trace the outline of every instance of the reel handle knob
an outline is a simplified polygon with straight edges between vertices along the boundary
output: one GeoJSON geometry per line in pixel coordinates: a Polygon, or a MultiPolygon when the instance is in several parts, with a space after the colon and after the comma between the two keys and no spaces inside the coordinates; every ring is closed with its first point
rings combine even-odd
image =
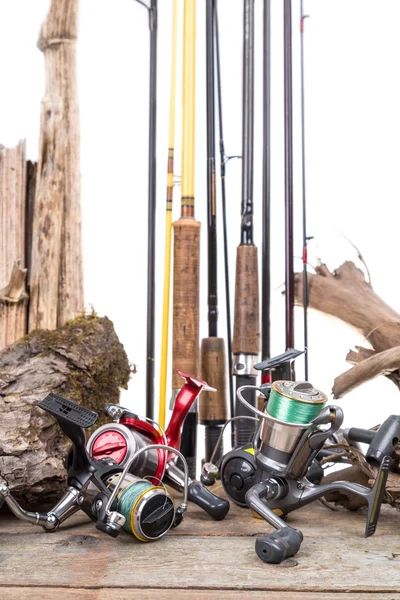
{"type": "Polygon", "coordinates": [[[284,527],[270,534],[257,538],[255,546],[255,549],[258,556],[263,562],[271,564],[278,564],[297,553],[303,540],[303,534],[297,529],[290,527],[284,527]]]}
{"type": "Polygon", "coordinates": [[[188,488],[188,500],[199,506],[212,517],[215,521],[223,520],[229,512],[230,505],[228,501],[215,495],[207,489],[198,481],[192,481],[188,488]]]}

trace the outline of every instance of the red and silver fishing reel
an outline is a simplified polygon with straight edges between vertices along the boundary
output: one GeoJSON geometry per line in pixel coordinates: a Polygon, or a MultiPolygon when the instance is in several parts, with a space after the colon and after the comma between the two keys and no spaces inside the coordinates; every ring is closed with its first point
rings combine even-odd
{"type": "MultiPolygon", "coordinates": [[[[109,458],[123,468],[131,461],[133,456],[142,448],[158,444],[165,445],[179,450],[182,425],[187,414],[202,390],[215,391],[205,382],[179,371],[185,382],[176,399],[170,421],[165,433],[158,424],[150,419],[136,415],[131,411],[118,405],[107,405],[104,410],[115,422],[102,426],[93,433],[88,442],[87,447],[89,455],[98,460],[109,458]]],[[[132,464],[128,471],[133,475],[140,478],[146,477],[153,485],[158,485],[162,481],[178,491],[184,491],[184,474],[182,470],[176,463],[177,457],[170,453],[158,448],[150,449],[146,452],[142,452],[132,464]]],[[[215,520],[222,520],[227,514],[229,510],[229,502],[213,494],[199,482],[194,480],[189,480],[188,493],[188,499],[202,508],[215,520]]]]}

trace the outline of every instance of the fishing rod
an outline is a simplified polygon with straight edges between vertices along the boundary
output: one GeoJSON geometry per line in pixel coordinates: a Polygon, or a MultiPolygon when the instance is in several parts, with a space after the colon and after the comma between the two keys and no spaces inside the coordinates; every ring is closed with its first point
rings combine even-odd
{"type": "MultiPolygon", "coordinates": [[[[271,249],[270,238],[271,198],[271,106],[270,98],[271,78],[271,4],[270,0],[264,0],[263,39],[263,211],[262,222],[263,232],[262,255],[262,309],[261,313],[262,325],[262,347],[261,352],[263,361],[269,359],[271,354],[270,325],[270,290],[271,286],[270,279],[270,253],[271,249]]],[[[262,383],[268,383],[270,378],[267,372],[263,372],[262,379],[262,383]]]]}
{"type": "MultiPolygon", "coordinates": [[[[227,419],[226,402],[226,368],[224,340],[218,336],[218,306],[217,283],[217,230],[216,207],[215,148],[215,85],[214,52],[215,0],[206,0],[206,82],[207,100],[206,104],[207,116],[207,204],[208,226],[208,337],[202,340],[201,349],[201,358],[202,376],[217,392],[212,393],[205,391],[199,401],[199,422],[205,425],[205,460],[209,461],[219,437],[221,429],[227,419]]],[[[223,455],[223,450],[220,446],[219,458],[223,455]]]]}
{"type": "Polygon", "coordinates": [[[174,0],[173,12],[172,47],[171,70],[170,108],[169,125],[169,135],[167,173],[166,219],[165,224],[165,252],[164,275],[163,310],[161,352],[160,385],[159,410],[159,423],[163,429],[165,427],[167,374],[169,325],[170,296],[171,266],[172,217],[174,177],[175,122],[176,110],[176,84],[177,62],[178,29],[179,7],[179,0],[174,0]]]}
{"type": "Polygon", "coordinates": [[[308,381],[308,288],[307,265],[308,260],[307,253],[307,248],[308,242],[311,238],[307,236],[306,209],[306,172],[305,149],[305,113],[304,70],[304,24],[305,20],[309,16],[304,14],[303,4],[303,0],[300,0],[300,49],[301,77],[301,121],[302,155],[302,210],[303,232],[303,252],[302,256],[303,264],[303,317],[304,339],[304,346],[306,350],[304,357],[304,378],[308,381]]]}
{"type": "Polygon", "coordinates": [[[148,163],[148,247],[147,260],[148,268],[147,291],[147,331],[146,354],[146,416],[152,419],[154,418],[154,388],[155,366],[155,253],[156,231],[156,126],[157,104],[157,0],[150,0],[150,6],[141,0],[135,0],[148,10],[149,19],[150,41],[149,92],[149,140],[148,163]]]}
{"type": "MultiPolygon", "coordinates": [[[[195,220],[195,96],[196,56],[196,0],[184,0],[183,66],[182,131],[181,215],[173,225],[174,231],[173,315],[173,372],[172,377],[173,399],[180,387],[180,378],[176,371],[179,369],[196,377],[199,370],[199,304],[200,250],[200,223],[195,220]]],[[[181,449],[188,463],[191,477],[195,477],[197,432],[197,401],[186,417],[182,432],[181,449]]]]}
{"type": "MultiPolygon", "coordinates": [[[[243,61],[243,102],[242,155],[242,194],[241,217],[241,239],[237,251],[235,297],[234,330],[232,347],[233,353],[233,373],[236,378],[236,389],[246,385],[256,385],[256,376],[253,366],[259,352],[259,305],[257,249],[253,239],[253,163],[254,141],[254,0],[244,0],[243,61]]],[[[247,419],[235,422],[235,446],[247,443],[254,432],[254,422],[247,419]]],[[[251,406],[256,406],[256,390],[245,389],[246,399],[251,406]]],[[[236,399],[235,416],[251,414],[238,399],[236,399]]]]}
{"type": "MultiPolygon", "coordinates": [[[[219,26],[217,4],[218,0],[216,0],[214,8],[215,14],[215,50],[217,85],[217,95],[219,134],[220,166],[221,198],[222,209],[223,231],[224,263],[225,285],[226,318],[227,324],[227,342],[229,382],[229,396],[230,416],[233,417],[235,413],[234,389],[233,378],[232,332],[231,319],[230,294],[229,259],[227,229],[226,192],[225,175],[226,177],[226,165],[231,158],[242,158],[238,156],[227,156],[225,150],[223,126],[222,95],[221,68],[219,38],[219,26]]],[[[233,428],[231,435],[233,445],[234,441],[233,428]]]]}
{"type": "MultiPolygon", "coordinates": [[[[291,8],[292,0],[284,0],[284,96],[285,152],[285,337],[286,351],[294,347],[294,277],[293,262],[294,258],[293,233],[293,114],[292,91],[292,12],[291,8]]],[[[285,364],[291,367],[289,372],[280,374],[282,379],[295,380],[294,364],[289,362],[285,364]]]]}

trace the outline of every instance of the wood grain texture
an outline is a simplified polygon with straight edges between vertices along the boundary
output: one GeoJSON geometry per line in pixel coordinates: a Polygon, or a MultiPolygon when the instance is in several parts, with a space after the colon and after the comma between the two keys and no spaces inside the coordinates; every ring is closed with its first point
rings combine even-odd
{"type": "Polygon", "coordinates": [[[232,345],[233,353],[258,354],[260,350],[259,296],[257,247],[244,245],[237,248],[236,272],[235,294],[234,327],[232,345]]]}
{"type": "Polygon", "coordinates": [[[27,536],[11,534],[0,535],[0,585],[67,586],[87,588],[127,587],[180,588],[240,590],[293,591],[328,591],[379,592],[400,591],[400,566],[399,537],[395,535],[365,539],[346,535],[340,539],[329,537],[329,530],[322,531],[319,538],[305,538],[301,549],[295,559],[286,564],[272,566],[266,565],[257,558],[254,549],[255,540],[251,537],[217,537],[213,538],[189,536],[183,539],[179,536],[168,536],[155,543],[141,544],[124,533],[117,541],[102,534],[81,534],[78,530],[48,534],[41,532],[27,536]]]}
{"type": "Polygon", "coordinates": [[[0,145],[0,350],[25,335],[27,326],[27,298],[25,282],[26,275],[25,252],[25,234],[26,222],[25,215],[26,193],[26,175],[25,142],[21,140],[15,148],[6,148],[0,145]]]}
{"type": "Polygon", "coordinates": [[[64,158],[66,139],[66,134],[62,102],[58,96],[47,96],[42,101],[40,143],[37,180],[33,212],[30,287],[29,318],[29,331],[40,329],[57,329],[58,300],[61,256],[61,239],[65,182],[65,162],[64,158]]]}
{"type": "MultiPolygon", "coordinates": [[[[76,64],[76,55],[78,0],[52,0],[49,12],[42,26],[38,42],[38,46],[44,53],[46,87],[42,105],[42,124],[40,136],[38,173],[35,204],[35,215],[39,214],[41,201],[45,203],[41,215],[44,224],[51,221],[54,228],[52,251],[59,254],[54,259],[52,282],[49,286],[49,292],[54,293],[53,287],[57,284],[58,302],[54,305],[48,301],[51,311],[56,313],[56,325],[60,326],[82,313],[84,306],[81,237],[80,190],[80,138],[76,64]]],[[[35,275],[33,282],[35,294],[41,294],[40,274],[46,260],[46,253],[42,251],[31,264],[35,275]]],[[[41,316],[42,308],[37,308],[34,301],[30,329],[52,326],[45,322],[54,323],[54,314],[49,315],[48,319],[41,316]]],[[[35,243],[46,243],[46,230],[39,227],[40,237],[35,243]]]]}
{"type": "Polygon", "coordinates": [[[301,528],[306,538],[295,559],[279,566],[265,565],[257,557],[254,551],[255,536],[272,530],[264,521],[252,517],[250,511],[233,506],[225,521],[216,523],[195,505],[190,504],[182,524],[159,541],[151,544],[140,544],[124,533],[115,541],[97,530],[85,515],[76,515],[53,534],[46,534],[39,529],[0,512],[0,588],[6,586],[7,591],[15,586],[22,594],[27,585],[47,588],[41,597],[46,600],[51,589],[74,588],[83,600],[120,598],[154,598],[160,596],[167,600],[179,597],[188,600],[211,598],[238,598],[284,600],[341,600],[345,598],[364,600],[373,598],[398,600],[400,589],[400,555],[399,512],[384,506],[376,534],[367,540],[362,536],[365,516],[364,512],[351,513],[343,509],[333,512],[317,503],[290,514],[290,525],[301,528]]]}
{"type": "MultiPolygon", "coordinates": [[[[167,536],[185,537],[190,536],[213,538],[218,537],[252,537],[270,532],[272,528],[264,521],[251,515],[250,511],[239,507],[231,503],[230,511],[225,519],[217,524],[203,511],[195,505],[189,502],[189,507],[182,523],[179,527],[170,531],[167,536]]],[[[302,530],[305,536],[317,539],[321,538],[321,523],[329,523],[329,536],[341,539],[348,535],[358,538],[362,546],[366,515],[364,510],[350,512],[341,507],[331,511],[319,503],[316,503],[289,514],[288,521],[291,525],[302,530]]],[[[378,525],[374,538],[397,535],[399,523],[399,512],[387,506],[383,506],[378,525]]],[[[7,516],[6,511],[0,511],[0,533],[37,534],[39,530],[31,525],[7,516]]],[[[92,522],[82,512],[70,518],[62,527],[63,531],[76,529],[83,534],[89,533],[103,537],[101,533],[95,530],[92,522]]],[[[210,489],[216,494],[226,497],[216,485],[210,489]]],[[[172,491],[173,495],[178,496],[177,492],[172,491]]]]}
{"type": "Polygon", "coordinates": [[[199,350],[199,291],[200,269],[200,232],[201,226],[199,222],[193,219],[180,219],[173,224],[174,232],[174,263],[173,286],[173,324],[172,355],[172,389],[180,389],[182,382],[181,378],[176,372],[177,368],[195,377],[200,377],[199,350]]]}
{"type": "MultiPolygon", "coordinates": [[[[233,590],[225,591],[221,590],[177,589],[135,588],[125,588],[88,589],[54,588],[10,587],[0,587],[0,593],[4,600],[53,600],[59,596],[63,600],[153,600],[161,596],[163,600],[244,600],[244,594],[242,590],[233,590]]],[[[256,600],[400,600],[400,594],[394,593],[345,593],[277,592],[253,591],[245,590],[245,600],[256,600]]]]}
{"type": "Polygon", "coordinates": [[[200,422],[217,421],[225,422],[228,418],[227,413],[227,395],[226,372],[226,364],[225,343],[222,338],[210,337],[202,340],[201,349],[201,378],[218,391],[212,392],[203,391],[199,398],[199,416],[200,422]]]}

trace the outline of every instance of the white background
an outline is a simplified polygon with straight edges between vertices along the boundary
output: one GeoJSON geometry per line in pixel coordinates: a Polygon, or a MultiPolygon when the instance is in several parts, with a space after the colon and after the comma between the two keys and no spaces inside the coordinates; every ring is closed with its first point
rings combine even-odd
{"type": "MultiPolygon", "coordinates": [[[[305,22],[308,232],[316,238],[310,243],[309,260],[315,264],[318,255],[333,269],[346,259],[358,260],[354,250],[338,232],[342,232],[360,248],[371,272],[374,289],[391,305],[399,311],[398,257],[399,189],[400,92],[399,77],[400,40],[398,33],[400,10],[399,0],[307,0],[304,7],[311,18],[305,22]]],[[[133,0],[81,0],[78,57],[81,126],[83,239],[86,303],[112,319],[131,361],[137,364],[138,371],[120,401],[144,412],[146,323],[148,72],[149,31],[146,10],[133,0]]],[[[40,104],[44,86],[43,58],[36,46],[39,27],[48,9],[49,0],[0,0],[0,143],[10,146],[26,137],[29,159],[37,158],[40,104]]],[[[273,237],[272,242],[272,353],[284,351],[284,303],[281,293],[284,279],[283,66],[282,25],[282,1],[272,0],[272,150],[273,237]]],[[[165,198],[167,151],[172,0],[159,0],[157,219],[157,391],[158,385],[162,296],[165,198]]],[[[224,122],[227,154],[241,154],[241,131],[242,0],[219,0],[223,78],[224,122]]],[[[349,348],[363,342],[361,335],[334,319],[311,311],[309,341],[310,381],[329,395],[334,377],[349,367],[343,360],[349,348]]],[[[201,336],[207,336],[206,277],[205,2],[198,1],[197,59],[196,218],[202,222],[201,336]]],[[[361,387],[340,402],[345,408],[347,425],[373,426],[399,407],[398,390],[387,380],[382,378],[361,387]]],[[[261,249],[262,135],[262,1],[256,0],[256,52],[255,195],[256,243],[261,249]]],[[[293,35],[295,154],[296,257],[301,257],[301,196],[299,94],[299,1],[293,2],[293,35]]],[[[227,176],[232,297],[234,282],[234,259],[240,234],[241,161],[231,161],[227,176]]],[[[220,335],[225,336],[224,288],[220,256],[220,335]]],[[[296,309],[296,347],[302,348],[302,310],[296,309]]],[[[177,174],[180,168],[180,108],[178,104],[177,129],[177,174]]],[[[174,218],[179,216],[179,187],[175,190],[174,218]]],[[[303,362],[299,358],[296,376],[302,377],[303,362]]],[[[296,259],[296,268],[301,269],[301,261],[296,259]]]]}

